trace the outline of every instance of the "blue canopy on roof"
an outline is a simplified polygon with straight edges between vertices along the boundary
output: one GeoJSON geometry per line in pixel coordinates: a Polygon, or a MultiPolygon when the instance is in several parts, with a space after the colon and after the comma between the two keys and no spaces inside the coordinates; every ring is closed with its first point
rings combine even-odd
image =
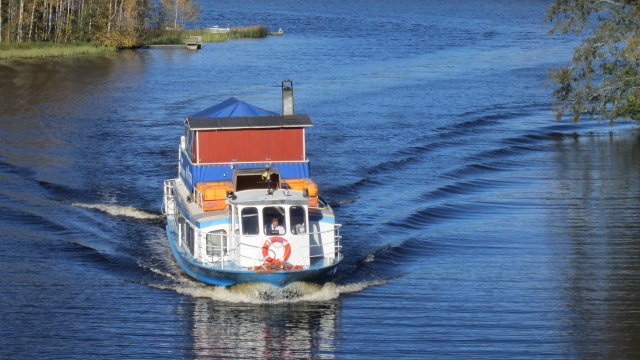
{"type": "Polygon", "coordinates": [[[235,117],[258,116],[267,116],[280,115],[277,113],[262,109],[232,97],[223,102],[193,114],[191,117],[235,117]]]}

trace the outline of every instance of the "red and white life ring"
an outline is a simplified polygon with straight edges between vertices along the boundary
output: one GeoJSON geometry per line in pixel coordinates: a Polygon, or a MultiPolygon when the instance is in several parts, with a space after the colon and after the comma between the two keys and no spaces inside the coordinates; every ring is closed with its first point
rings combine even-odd
{"type": "Polygon", "coordinates": [[[272,237],[266,240],[262,248],[262,254],[265,259],[265,261],[271,263],[276,264],[280,264],[287,261],[291,254],[291,247],[287,240],[281,237],[272,237]],[[270,246],[274,243],[281,243],[284,247],[284,255],[280,258],[274,258],[270,256],[269,251],[270,246]]]}

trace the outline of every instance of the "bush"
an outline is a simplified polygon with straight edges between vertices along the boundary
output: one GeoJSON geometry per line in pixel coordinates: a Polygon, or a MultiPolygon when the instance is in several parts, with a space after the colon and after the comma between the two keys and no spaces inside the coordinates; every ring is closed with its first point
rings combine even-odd
{"type": "Polygon", "coordinates": [[[263,38],[267,36],[268,32],[266,27],[262,25],[232,28],[228,33],[213,33],[206,30],[159,30],[154,32],[148,33],[142,41],[146,45],[178,45],[185,44],[186,37],[193,36],[201,36],[203,42],[223,42],[231,39],[250,38],[263,38]]]}

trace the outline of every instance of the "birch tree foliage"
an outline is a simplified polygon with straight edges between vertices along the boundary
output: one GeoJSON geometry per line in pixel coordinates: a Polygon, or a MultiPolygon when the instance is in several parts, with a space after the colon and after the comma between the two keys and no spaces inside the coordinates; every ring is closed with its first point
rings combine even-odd
{"type": "Polygon", "coordinates": [[[91,41],[104,45],[126,48],[139,45],[144,33],[163,24],[161,19],[164,3],[170,3],[170,15],[163,15],[179,27],[183,27],[188,22],[196,20],[200,12],[196,0],[4,0],[0,0],[0,42],[20,42],[43,41],[62,42],[91,41]]]}
{"type": "Polygon", "coordinates": [[[148,15],[149,9],[145,0],[108,0],[110,3],[101,10],[109,15],[102,17],[102,31],[97,32],[94,36],[94,40],[106,46],[113,46],[121,48],[130,48],[139,45],[142,38],[145,27],[145,19],[148,15]]]}
{"type": "Polygon", "coordinates": [[[161,23],[167,28],[178,29],[184,28],[186,23],[194,21],[199,17],[200,11],[199,4],[193,0],[159,0],[158,9],[159,7],[159,18],[161,23]]]}
{"type": "Polygon", "coordinates": [[[547,10],[546,21],[554,23],[550,34],[580,34],[584,40],[575,48],[570,64],[551,69],[548,75],[548,83],[553,89],[553,109],[558,121],[566,114],[571,114],[573,122],[578,122],[582,117],[594,118],[612,123],[621,120],[640,120],[640,0],[555,0],[547,10]]]}

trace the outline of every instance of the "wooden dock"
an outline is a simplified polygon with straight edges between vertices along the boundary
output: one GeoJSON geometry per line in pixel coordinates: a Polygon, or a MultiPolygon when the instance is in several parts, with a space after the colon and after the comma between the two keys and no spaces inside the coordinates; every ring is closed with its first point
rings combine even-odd
{"type": "Polygon", "coordinates": [[[202,48],[202,36],[190,36],[186,39],[186,43],[187,49],[193,50],[197,50],[202,48]]]}

